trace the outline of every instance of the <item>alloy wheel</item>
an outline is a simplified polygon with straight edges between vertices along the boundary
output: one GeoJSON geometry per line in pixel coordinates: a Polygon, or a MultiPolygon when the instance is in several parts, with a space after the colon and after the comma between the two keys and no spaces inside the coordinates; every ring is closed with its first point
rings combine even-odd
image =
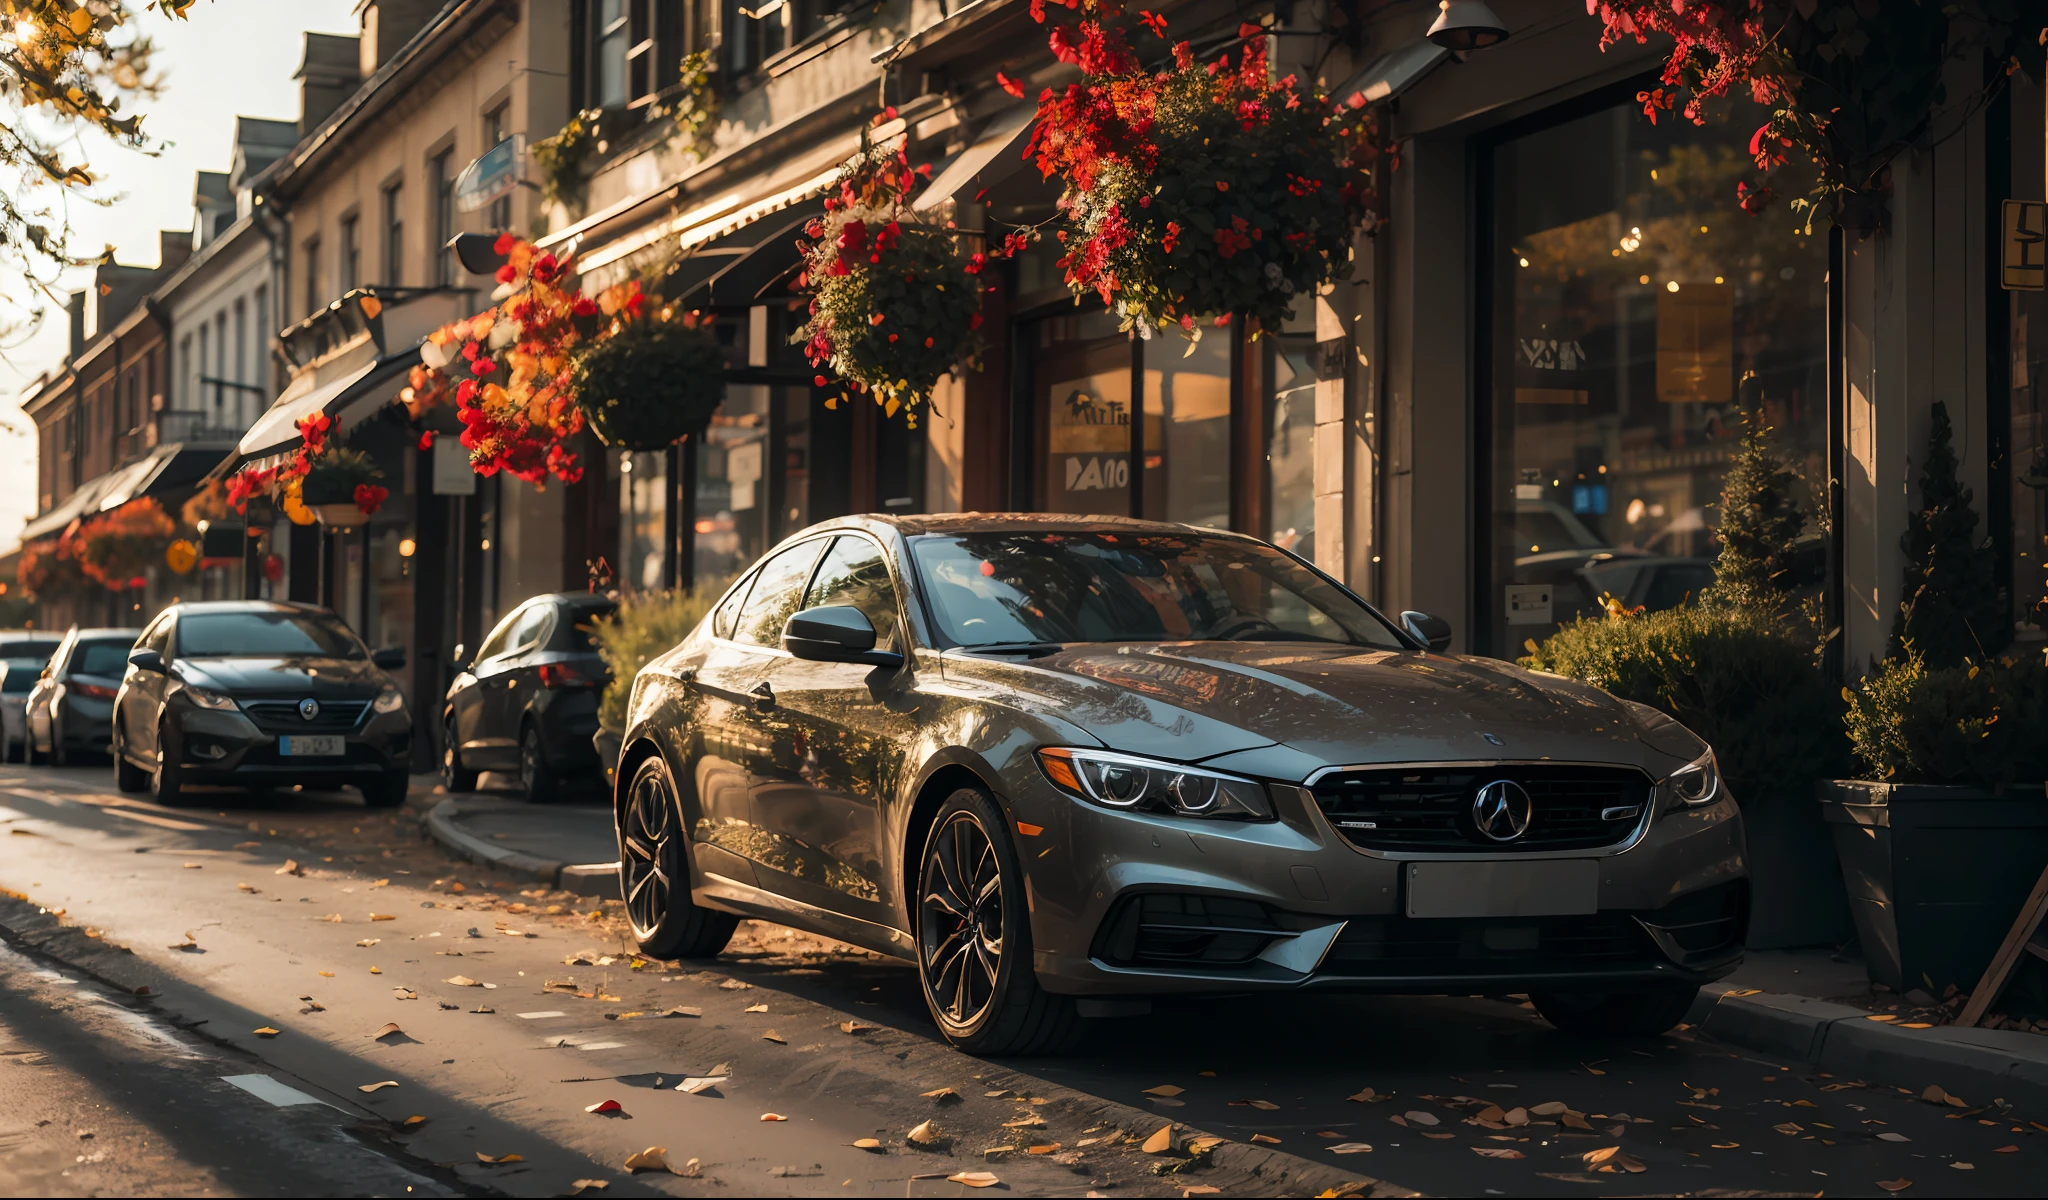
{"type": "Polygon", "coordinates": [[[674,811],[665,782],[659,772],[643,772],[635,782],[626,804],[621,827],[621,852],[625,878],[625,900],[636,931],[654,931],[669,912],[675,824],[674,811]]]}
{"type": "Polygon", "coordinates": [[[958,812],[931,839],[923,874],[924,886],[919,931],[922,967],[928,991],[947,1020],[958,1026],[972,1025],[994,1002],[1004,946],[1004,903],[1000,864],[988,834],[972,813],[958,812]]]}

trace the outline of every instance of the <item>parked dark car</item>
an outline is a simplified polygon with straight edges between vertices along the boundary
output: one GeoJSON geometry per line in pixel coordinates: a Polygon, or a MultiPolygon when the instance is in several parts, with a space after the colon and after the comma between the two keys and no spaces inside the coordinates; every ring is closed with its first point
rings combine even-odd
{"type": "Polygon", "coordinates": [[[22,630],[0,630],[0,740],[4,740],[5,762],[24,761],[30,742],[27,725],[27,700],[60,642],[60,637],[46,633],[22,630]]]}
{"type": "Polygon", "coordinates": [[[1740,963],[1749,901],[1743,825],[1707,745],[1667,717],[1582,684],[1485,658],[1448,655],[1449,624],[1413,611],[1398,626],[1305,561],[1248,536],[1115,518],[974,515],[844,518],[795,534],[738,581],[683,643],[651,661],[635,678],[616,781],[622,892],[641,949],[656,958],[715,956],[744,916],[798,926],[917,963],[929,1009],[945,1037],[976,1054],[1048,1052],[1069,1044],[1083,1016],[1142,1011],[1152,995],[1318,989],[1461,995],[1526,992],[1555,1026],[1608,1034],[1661,1032],[1682,1019],[1700,987],[1740,963]]]}
{"type": "Polygon", "coordinates": [[[98,760],[109,752],[113,703],[126,663],[126,657],[140,630],[116,628],[74,629],[66,633],[26,699],[25,714],[29,736],[28,761],[64,766],[84,755],[98,760]]]}
{"type": "Polygon", "coordinates": [[[114,751],[117,786],[124,792],[151,791],[160,804],[175,805],[190,784],[355,786],[373,808],[402,804],[408,784],[410,720],[401,690],[385,671],[404,666],[403,649],[369,650],[345,623],[328,609],[293,603],[234,601],[174,604],[149,624],[131,653],[115,704],[114,751]]]}
{"type": "Polygon", "coordinates": [[[602,770],[592,739],[598,727],[598,699],[609,676],[590,634],[595,620],[615,613],[617,604],[603,596],[586,593],[559,593],[532,598],[508,614],[488,635],[472,661],[458,648],[460,671],[447,692],[443,713],[443,783],[449,793],[473,791],[482,770],[515,772],[521,792],[529,800],[547,800],[568,782],[602,782],[602,770]]]}

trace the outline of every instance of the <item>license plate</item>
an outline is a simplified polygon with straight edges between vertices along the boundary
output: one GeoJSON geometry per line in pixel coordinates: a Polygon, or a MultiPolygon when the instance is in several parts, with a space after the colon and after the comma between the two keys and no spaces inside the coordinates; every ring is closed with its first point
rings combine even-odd
{"type": "Polygon", "coordinates": [[[345,754],[345,739],[338,735],[300,735],[296,736],[280,736],[279,741],[279,753],[288,757],[337,757],[345,754]]]}
{"type": "Polygon", "coordinates": [[[1408,863],[1406,912],[1409,917],[1436,918],[1530,917],[1591,914],[1598,911],[1599,862],[1588,858],[1519,862],[1513,861],[1408,863]]]}

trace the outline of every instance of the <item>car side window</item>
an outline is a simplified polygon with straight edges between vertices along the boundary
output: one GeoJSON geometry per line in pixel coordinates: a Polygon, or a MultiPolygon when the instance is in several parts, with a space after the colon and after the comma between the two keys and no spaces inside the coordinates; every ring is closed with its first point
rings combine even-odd
{"type": "Polygon", "coordinates": [[[157,651],[161,655],[168,657],[174,620],[167,616],[160,620],[138,640],[143,648],[157,651]]]}
{"type": "Polygon", "coordinates": [[[733,638],[738,615],[754,584],[755,577],[750,576],[732,590],[718,608],[714,616],[712,629],[715,636],[723,638],[733,638]]]}
{"type": "Polygon", "coordinates": [[[764,646],[779,646],[783,627],[789,617],[799,610],[805,586],[824,543],[824,539],[813,539],[789,548],[769,559],[760,569],[732,636],[737,641],[764,646]]]}
{"type": "Polygon", "coordinates": [[[505,618],[493,629],[477,652],[473,661],[479,664],[502,655],[509,644],[510,635],[525,615],[525,610],[517,610],[505,618]]]}
{"type": "Polygon", "coordinates": [[[551,631],[554,623],[554,611],[551,604],[537,603],[529,607],[509,633],[504,654],[508,656],[526,653],[542,643],[551,631]]]}
{"type": "Polygon", "coordinates": [[[897,592],[881,547],[865,537],[847,535],[836,538],[819,567],[802,606],[806,609],[829,605],[851,605],[867,616],[875,629],[877,650],[894,650],[898,629],[897,592]]]}

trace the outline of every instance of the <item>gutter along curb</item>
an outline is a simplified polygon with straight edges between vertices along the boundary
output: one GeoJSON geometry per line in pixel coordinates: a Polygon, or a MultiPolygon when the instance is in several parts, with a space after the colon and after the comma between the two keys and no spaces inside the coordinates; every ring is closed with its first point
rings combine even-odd
{"type": "Polygon", "coordinates": [[[432,839],[459,856],[510,874],[527,877],[560,889],[592,897],[617,899],[618,863],[572,864],[531,854],[494,843],[467,830],[460,822],[462,811],[460,801],[450,798],[435,804],[421,820],[432,839]]]}
{"type": "Polygon", "coordinates": [[[1938,1026],[1921,1031],[1874,1020],[1866,1009],[1802,996],[1750,991],[1725,985],[1708,985],[1687,1017],[1695,1029],[1723,1042],[1791,1062],[1812,1064],[1846,1079],[1867,1079],[1918,1091],[1932,1084],[1970,1098],[1972,1106],[1998,1101],[2048,1110],[2048,1037],[2027,1032],[1938,1026]]]}

